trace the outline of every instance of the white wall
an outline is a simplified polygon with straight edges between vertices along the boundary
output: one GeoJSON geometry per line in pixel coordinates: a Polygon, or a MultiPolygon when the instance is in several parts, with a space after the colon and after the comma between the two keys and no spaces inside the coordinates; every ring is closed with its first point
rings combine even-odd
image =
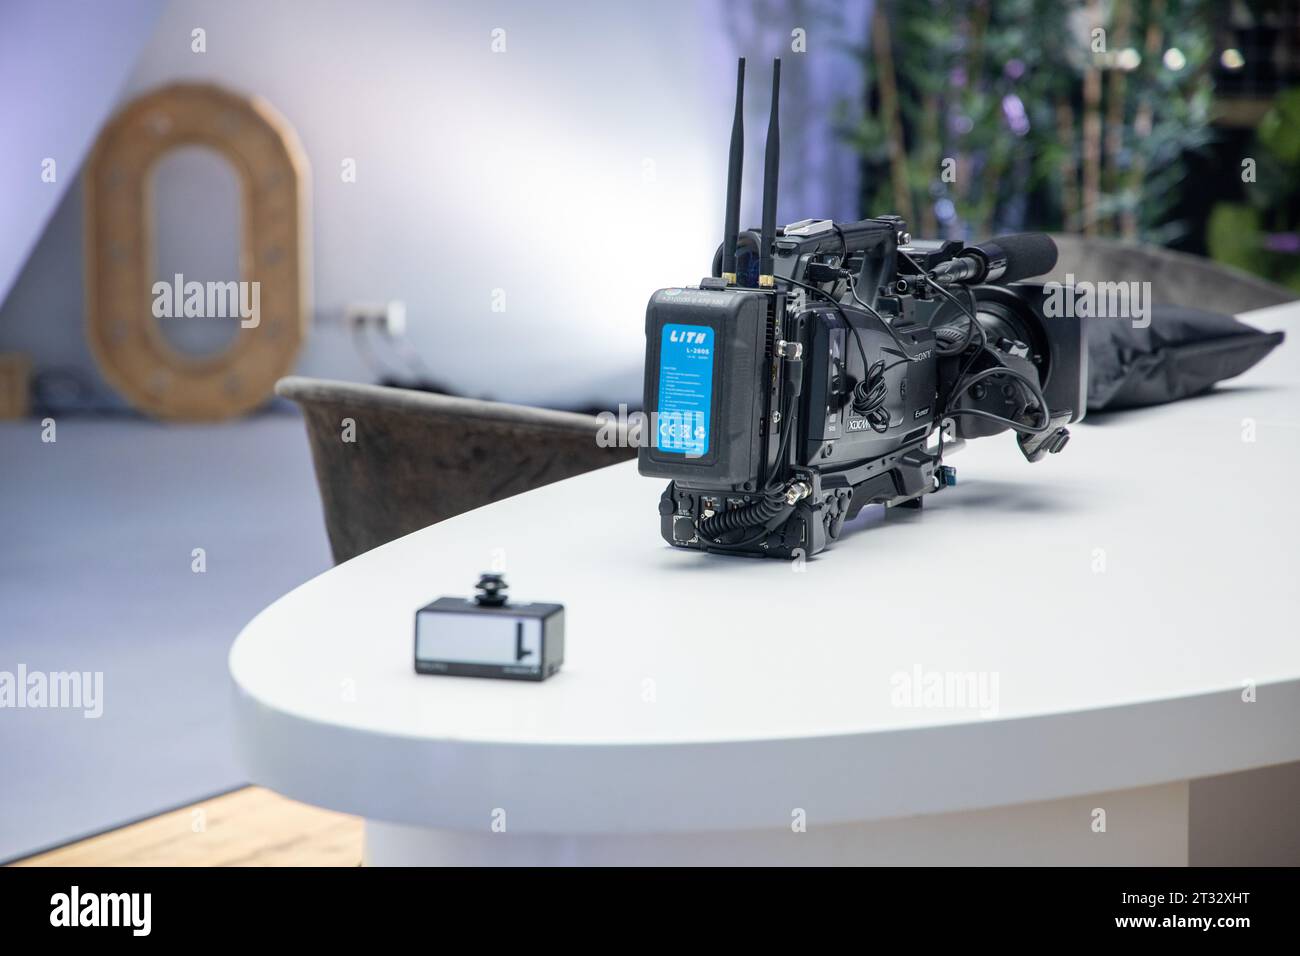
{"type": "Polygon", "coordinates": [[[93,0],[4,0],[0,5],[0,225],[0,302],[4,298],[76,173],[162,7],[162,0],[120,0],[112,6],[93,0]]]}
{"type": "MultiPolygon", "coordinates": [[[[833,46],[845,39],[802,3],[775,4],[760,16],[744,4],[666,0],[650,4],[600,3],[280,2],[173,0],[164,11],[126,86],[127,98],[175,80],[207,80],[266,97],[295,127],[313,166],[312,219],[315,326],[301,362],[302,373],[363,380],[371,377],[337,323],[347,302],[401,299],[408,305],[409,339],[435,377],[464,394],[567,407],[639,399],[645,300],[657,286],[695,281],[707,272],[719,236],[736,49],[751,55],[747,223],[756,220],[770,53],[787,52],[784,128],[790,148],[782,183],[800,180],[800,132],[816,128],[825,139],[842,88],[816,90],[800,77],[809,60],[839,56],[833,46]],[[808,55],[788,56],[789,30],[801,24],[810,34],[808,55]],[[507,53],[491,53],[491,31],[505,29],[507,53]],[[205,29],[207,53],[191,52],[191,30],[205,29]],[[340,180],[343,159],[356,159],[357,183],[340,180]],[[495,289],[505,290],[505,313],[491,311],[495,289]]],[[[79,208],[62,209],[20,287],[0,314],[0,346],[27,348],[41,361],[85,360],[60,337],[32,331],[33,314],[68,294],[47,287],[52,274],[71,282],[80,275],[79,208]],[[46,341],[61,341],[58,354],[46,354],[46,341]]],[[[199,198],[192,204],[170,202],[161,211],[160,234],[205,227],[199,198]]],[[[856,184],[822,169],[819,188],[852,197],[856,184]]],[[[840,209],[781,209],[783,219],[855,212],[840,209]]]]}

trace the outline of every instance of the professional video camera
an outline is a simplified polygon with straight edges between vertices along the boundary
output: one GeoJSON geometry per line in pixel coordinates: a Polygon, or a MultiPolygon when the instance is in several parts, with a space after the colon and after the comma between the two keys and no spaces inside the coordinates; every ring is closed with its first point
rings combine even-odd
{"type": "Polygon", "coordinates": [[[1061,450],[1070,436],[1064,425],[1084,417],[1087,355],[1080,318],[1045,318],[1042,286],[1005,284],[1051,271],[1058,255],[1050,237],[1026,233],[969,246],[957,241],[914,241],[900,217],[887,216],[846,223],[805,219],[779,229],[775,226],[779,143],[778,113],[780,61],[774,63],[760,232],[738,230],[743,135],[742,106],[745,62],[739,62],[724,228],[712,275],[695,286],[660,289],[648,302],[644,404],[652,434],[639,450],[640,474],[672,479],[660,501],[661,533],[671,545],[705,551],[787,558],[818,553],[867,504],[920,507],[924,495],[955,484],[955,472],[942,458],[966,439],[1012,430],[1030,462],[1061,450]]]}

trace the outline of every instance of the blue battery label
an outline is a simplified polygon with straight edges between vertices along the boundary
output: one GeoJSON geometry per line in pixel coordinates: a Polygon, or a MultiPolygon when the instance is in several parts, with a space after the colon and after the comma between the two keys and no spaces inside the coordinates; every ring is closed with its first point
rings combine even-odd
{"type": "Polygon", "coordinates": [[[709,447],[714,353],[714,330],[706,326],[672,324],[662,327],[659,367],[656,446],[660,451],[681,453],[694,458],[708,454],[709,447]]]}

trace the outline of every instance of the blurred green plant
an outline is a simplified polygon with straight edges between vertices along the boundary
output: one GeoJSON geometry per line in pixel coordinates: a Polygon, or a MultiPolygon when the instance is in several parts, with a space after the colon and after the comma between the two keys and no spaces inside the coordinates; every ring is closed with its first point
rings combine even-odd
{"type": "Polygon", "coordinates": [[[1300,291],[1300,88],[1279,93],[1261,120],[1250,155],[1242,159],[1242,172],[1247,202],[1220,202],[1212,209],[1207,232],[1207,243],[1211,258],[1241,268],[1300,291]]]}
{"type": "Polygon", "coordinates": [[[869,43],[858,52],[870,85],[866,117],[845,131],[876,175],[866,176],[863,211],[904,215],[918,235],[963,237],[1028,227],[1169,243],[1188,227],[1172,215],[1186,173],[1185,158],[1211,141],[1213,3],[1206,0],[971,0],[876,0],[869,43]]]}

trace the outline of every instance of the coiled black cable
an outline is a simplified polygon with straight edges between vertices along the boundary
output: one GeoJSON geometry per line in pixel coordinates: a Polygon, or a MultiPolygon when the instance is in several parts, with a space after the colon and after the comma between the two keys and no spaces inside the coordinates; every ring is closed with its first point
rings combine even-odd
{"type": "Polygon", "coordinates": [[[873,432],[884,433],[888,429],[890,422],[889,410],[885,406],[888,396],[888,389],[884,374],[887,369],[884,359],[880,359],[870,365],[867,370],[865,377],[854,386],[851,402],[853,411],[866,419],[873,432]]]}
{"type": "MultiPolygon", "coordinates": [[[[783,494],[771,494],[756,502],[742,507],[730,509],[699,520],[697,526],[699,534],[715,543],[723,544],[718,540],[724,533],[762,526],[789,507],[783,494]]],[[[744,542],[734,542],[735,545],[747,543],[767,533],[765,526],[762,533],[744,542]]]]}

